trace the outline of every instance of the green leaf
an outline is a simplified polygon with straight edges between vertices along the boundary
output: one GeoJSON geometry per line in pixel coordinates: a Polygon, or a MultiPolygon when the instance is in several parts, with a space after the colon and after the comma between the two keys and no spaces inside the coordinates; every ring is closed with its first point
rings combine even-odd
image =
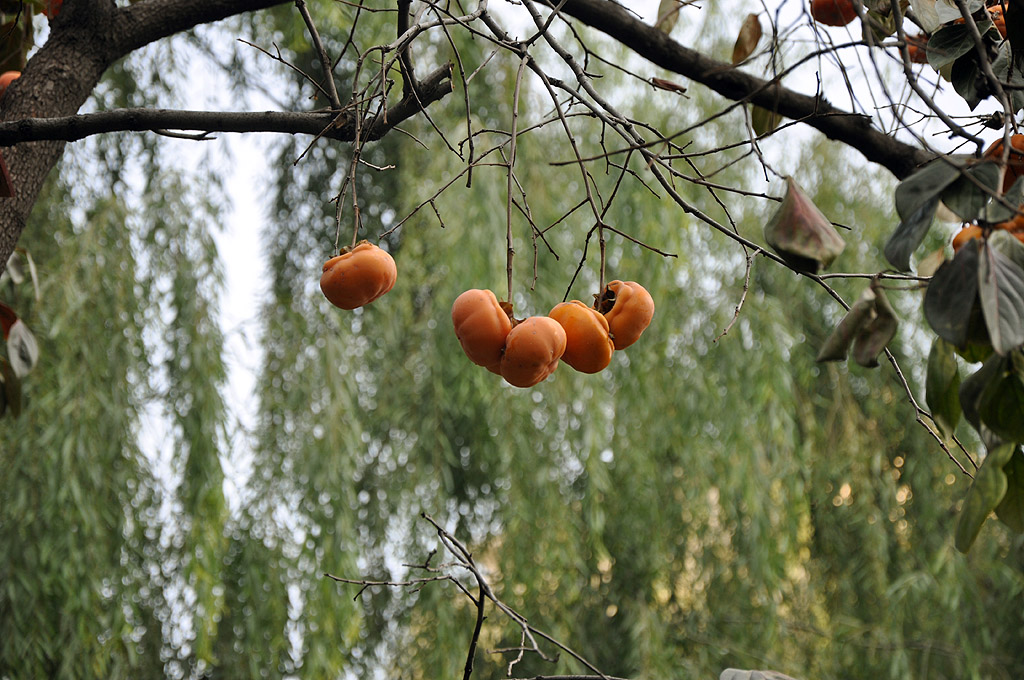
{"type": "MultiPolygon", "coordinates": [[[[1000,201],[992,201],[987,207],[984,213],[983,221],[991,224],[995,224],[1010,220],[1016,215],[1016,210],[1005,205],[1000,201]]],[[[1005,202],[1011,206],[1018,206],[1024,203],[1024,177],[1019,177],[1004,195],[1005,202]]]]}
{"type": "Polygon", "coordinates": [[[1024,454],[1019,448],[1003,468],[1007,481],[1007,489],[1002,500],[995,509],[998,519],[1016,533],[1024,533],[1024,454]]]}
{"type": "Polygon", "coordinates": [[[973,39],[965,24],[951,24],[943,27],[933,33],[928,40],[927,51],[928,62],[934,69],[938,70],[957,61],[961,57],[971,52],[975,47],[973,39]]]}
{"type": "MultiPolygon", "coordinates": [[[[1003,229],[999,229],[990,234],[987,241],[989,247],[1007,257],[1024,271],[1024,244],[1009,232],[1003,229]]],[[[1024,182],[1023,177],[1018,183],[1024,182]]]]}
{"type": "Polygon", "coordinates": [[[978,269],[979,249],[978,240],[974,239],[965,244],[952,260],[945,262],[935,273],[926,290],[924,300],[924,312],[926,320],[938,336],[957,347],[965,346],[969,338],[971,313],[978,297],[978,269]]]}
{"type": "Polygon", "coordinates": [[[1000,362],[1000,370],[992,375],[983,390],[977,402],[978,417],[982,423],[998,436],[1009,441],[1024,442],[1024,355],[1019,351],[1000,362]]]}
{"type": "Polygon", "coordinates": [[[982,310],[993,348],[1000,354],[1006,354],[1015,348],[1024,344],[1024,269],[1005,255],[993,248],[986,245],[981,249],[978,264],[978,289],[982,310]]]}
{"type": "Polygon", "coordinates": [[[926,400],[932,416],[944,437],[948,438],[952,436],[962,414],[959,397],[959,390],[961,382],[957,361],[953,346],[938,336],[933,342],[928,358],[926,382],[926,400]]]}
{"type": "Polygon", "coordinates": [[[980,401],[985,390],[990,383],[994,381],[1003,370],[1006,358],[996,354],[992,354],[977,371],[966,378],[962,383],[959,390],[959,398],[964,417],[976,430],[981,431],[981,422],[979,414],[980,401]]]}
{"type": "Polygon", "coordinates": [[[965,553],[970,549],[987,517],[1002,501],[1006,493],[1008,485],[1007,477],[1002,468],[1010,460],[1017,448],[1013,443],[1001,445],[991,450],[982,462],[966,495],[956,530],[955,543],[957,549],[965,553]]]}
{"type": "Polygon", "coordinates": [[[781,122],[782,118],[781,114],[777,113],[756,105],[751,105],[751,123],[754,131],[757,136],[763,136],[775,130],[781,122]]]}
{"type": "Polygon", "coordinates": [[[975,221],[982,214],[992,195],[998,193],[1001,182],[998,162],[984,161],[967,167],[960,178],[947,187],[941,194],[941,199],[947,207],[964,221],[975,221]]]}
{"type": "Polygon", "coordinates": [[[984,80],[973,52],[956,60],[952,65],[950,73],[950,80],[954,89],[965,101],[971,110],[974,110],[983,98],[984,93],[982,87],[984,80]]]}
{"type": "Polygon", "coordinates": [[[940,199],[936,196],[927,201],[905,219],[901,220],[896,229],[886,243],[883,251],[887,261],[900,271],[910,271],[910,256],[923,240],[931,225],[940,199]]]}
{"type": "Polygon", "coordinates": [[[932,161],[899,183],[895,191],[895,205],[901,220],[907,220],[933,199],[937,202],[943,190],[959,178],[961,169],[970,157],[958,156],[947,156],[932,161]]]}

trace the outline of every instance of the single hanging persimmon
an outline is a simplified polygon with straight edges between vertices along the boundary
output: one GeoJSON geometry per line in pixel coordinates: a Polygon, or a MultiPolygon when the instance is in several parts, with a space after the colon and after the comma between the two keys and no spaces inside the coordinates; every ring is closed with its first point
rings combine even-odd
{"type": "Polygon", "coordinates": [[[324,265],[320,285],[322,292],[330,302],[341,309],[352,310],[367,305],[391,290],[397,278],[396,264],[391,256],[384,250],[364,240],[354,247],[345,247],[340,254],[330,259],[324,265]]]}
{"type": "Polygon", "coordinates": [[[566,349],[561,359],[577,371],[590,374],[599,372],[609,365],[615,348],[610,332],[609,324],[605,316],[577,299],[558,304],[551,311],[548,316],[558,322],[566,333],[566,349]]]}
{"type": "Polygon", "coordinates": [[[848,25],[857,15],[852,0],[812,0],[809,8],[812,18],[819,23],[836,27],[848,25]]]}
{"type": "MultiPolygon", "coordinates": [[[[1010,136],[1010,149],[1003,186],[1003,193],[1007,192],[1019,177],[1024,175],[1024,134],[1015,134],[1010,136]]],[[[999,139],[987,148],[984,154],[984,159],[1001,160],[1003,151],[1003,141],[999,139]]]]}
{"type": "Polygon", "coordinates": [[[506,339],[505,349],[500,362],[500,373],[505,380],[514,386],[524,388],[538,384],[554,372],[566,348],[566,333],[558,322],[548,317],[534,316],[526,319],[513,327],[506,339]]]}
{"type": "Polygon", "coordinates": [[[650,324],[655,310],[653,298],[643,286],[636,282],[615,280],[607,284],[598,299],[598,310],[603,313],[608,323],[611,336],[616,350],[624,349],[635,343],[650,324]]]}
{"type": "Polygon", "coordinates": [[[452,319],[456,335],[464,352],[472,362],[500,375],[500,364],[507,337],[512,329],[512,322],[510,317],[511,307],[508,303],[499,303],[494,293],[490,290],[470,289],[459,295],[452,306],[452,319]]]}

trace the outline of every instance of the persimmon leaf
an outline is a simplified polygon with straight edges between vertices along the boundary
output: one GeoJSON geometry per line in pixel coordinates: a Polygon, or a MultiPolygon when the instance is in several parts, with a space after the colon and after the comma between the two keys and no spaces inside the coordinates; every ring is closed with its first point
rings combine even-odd
{"type": "Polygon", "coordinates": [[[974,542],[984,522],[988,516],[1002,501],[1006,493],[1008,485],[1007,477],[1003,469],[1016,450],[1016,444],[1011,443],[1001,445],[991,449],[979,468],[965,498],[956,529],[955,544],[959,551],[966,553],[974,542]]]}
{"type": "Polygon", "coordinates": [[[977,271],[979,295],[984,318],[992,345],[997,353],[1006,354],[1015,348],[1024,344],[1024,270],[1015,262],[994,248],[987,245],[981,248],[977,271]]]}
{"type": "Polygon", "coordinates": [[[936,195],[921,205],[907,217],[901,220],[896,229],[885,244],[883,252],[888,262],[901,271],[910,271],[910,257],[914,250],[920,245],[931,226],[940,199],[936,195]]]}
{"type": "Polygon", "coordinates": [[[1001,361],[1000,369],[992,375],[977,400],[978,419],[999,437],[1009,441],[1024,442],[1024,356],[1019,351],[1001,361]]]}
{"type": "Polygon", "coordinates": [[[946,262],[935,272],[926,290],[924,300],[924,312],[926,320],[938,336],[957,347],[964,347],[968,341],[972,309],[975,305],[978,295],[978,271],[979,249],[978,240],[974,239],[965,244],[952,260],[946,262]]]}
{"type": "Polygon", "coordinates": [[[982,214],[992,195],[997,192],[1001,184],[999,165],[993,161],[984,161],[977,164],[968,166],[964,171],[962,176],[942,191],[941,198],[942,202],[963,221],[975,221],[982,214]]]}
{"type": "Polygon", "coordinates": [[[974,37],[963,23],[944,26],[936,31],[929,37],[927,53],[929,65],[936,70],[940,69],[955,62],[961,57],[975,49],[974,37]]]}
{"type": "Polygon", "coordinates": [[[1018,449],[1013,455],[1010,460],[1003,468],[1007,481],[1007,489],[1002,500],[995,509],[998,519],[1016,533],[1024,533],[1024,454],[1018,449]]]}
{"type": "Polygon", "coordinates": [[[933,342],[928,358],[926,380],[926,400],[933,419],[944,437],[949,438],[953,434],[962,414],[959,396],[959,390],[961,382],[956,356],[953,347],[946,341],[938,337],[933,342]]]}
{"type": "Polygon", "coordinates": [[[936,203],[943,190],[960,177],[961,169],[969,159],[962,156],[947,156],[930,162],[900,182],[895,191],[895,205],[901,220],[907,220],[924,205],[935,199],[936,203]]]}

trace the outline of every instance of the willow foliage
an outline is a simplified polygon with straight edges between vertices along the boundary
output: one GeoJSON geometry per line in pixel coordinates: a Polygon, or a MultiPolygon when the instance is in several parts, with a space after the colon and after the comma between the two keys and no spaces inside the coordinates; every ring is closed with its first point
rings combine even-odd
{"type": "MultiPolygon", "coordinates": [[[[306,141],[278,141],[269,162],[269,219],[262,233],[266,262],[257,422],[240,455],[230,437],[222,331],[217,324],[220,262],[211,237],[223,206],[215,175],[166,173],[159,146],[113,143],[99,150],[109,168],[139,159],[146,187],[136,204],[92,185],[77,196],[57,181],[34,217],[41,226],[27,244],[43,273],[42,304],[18,289],[20,311],[42,337],[44,361],[33,375],[21,420],[4,421],[0,442],[0,677],[461,677],[476,609],[450,582],[413,588],[340,585],[323,574],[357,579],[406,580],[446,561],[426,512],[472,548],[501,599],[610,675],[633,678],[714,677],[726,666],[775,668],[800,678],[1017,677],[1024,669],[1021,609],[1023,543],[988,526],[968,558],[951,541],[955,506],[967,484],[929,437],[887,367],[876,371],[813,363],[838,314],[823,292],[758,258],[748,276],[743,255],[637,179],[646,169],[636,158],[590,167],[605,199],[616,192],[604,221],[631,238],[608,232],[606,277],[641,281],[653,293],[658,310],[643,338],[592,376],[561,366],[549,381],[529,390],[513,388],[464,358],[451,327],[450,303],[467,288],[506,293],[506,169],[483,164],[420,206],[464,168],[423,119],[365,149],[356,188],[364,216],[359,236],[375,240],[416,208],[416,214],[382,240],[398,261],[399,281],[384,298],[354,312],[340,312],[322,299],[319,267],[335,250],[334,204],[347,172],[349,150],[319,143],[302,155],[306,141]],[[225,463],[250,470],[234,506],[225,497],[225,463]]],[[[557,122],[522,135],[517,146],[516,176],[542,240],[513,208],[515,315],[544,314],[565,297],[585,300],[598,291],[599,247],[588,207],[573,210],[583,182],[557,122]]],[[[858,167],[858,182],[814,182],[826,177],[845,177],[852,161],[809,139],[793,168],[814,167],[821,177],[800,180],[835,221],[877,244],[895,219],[880,196],[889,195],[890,180],[858,167]]],[[[507,141],[516,65],[494,60],[471,95],[475,156],[507,141]]],[[[680,184],[686,199],[758,241],[768,203],[680,184]]],[[[291,10],[272,11],[243,28],[256,41],[273,40],[306,72],[317,72],[301,26],[291,10]]],[[[522,645],[517,627],[491,609],[483,628],[475,678],[504,678],[515,654],[488,651],[522,645]]],[[[623,80],[631,115],[671,132],[701,118],[709,96],[695,93],[687,111],[658,109],[623,80]]],[[[688,134],[703,149],[726,144],[744,127],[741,110],[688,134]]],[[[461,91],[431,113],[433,123],[457,143],[466,133],[461,91]]],[[[893,349],[913,385],[924,367],[920,338],[903,329],[893,349]]],[[[514,666],[514,677],[581,672],[566,654],[553,664],[528,654],[514,666]]],[[[325,38],[335,53],[354,10],[338,2],[322,17],[325,38]]],[[[740,162],[715,176],[715,183],[765,187],[760,168],[740,162]]],[[[524,126],[549,114],[551,102],[528,83],[518,112],[524,126]]],[[[393,29],[384,16],[361,17],[359,43],[390,40],[393,29]]],[[[140,97],[126,67],[112,75],[108,101],[140,97]]],[[[467,74],[489,58],[480,40],[456,44],[467,74]]],[[[861,248],[843,266],[852,271],[878,269],[878,250],[861,248]]],[[[576,135],[583,157],[602,152],[596,122],[576,135]]],[[[312,90],[296,81],[288,92],[299,106],[312,90]]],[[[909,307],[915,290],[892,291],[895,303],[909,307]]],[[[432,58],[451,57],[447,39],[438,38],[432,58]]],[[[693,174],[718,167],[708,158],[694,158],[693,174]]],[[[836,286],[847,300],[857,295],[859,283],[836,286]]],[[[606,79],[620,78],[611,67],[592,64],[606,79]]],[[[352,237],[347,216],[339,232],[342,245],[352,237]]],[[[500,163],[507,144],[484,161],[500,163]]]]}

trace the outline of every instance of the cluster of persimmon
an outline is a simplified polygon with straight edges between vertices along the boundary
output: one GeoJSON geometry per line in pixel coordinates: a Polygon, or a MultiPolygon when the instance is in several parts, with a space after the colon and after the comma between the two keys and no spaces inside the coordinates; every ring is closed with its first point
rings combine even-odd
{"type": "MultiPolygon", "coordinates": [[[[968,241],[978,238],[985,238],[988,234],[998,230],[1007,231],[1024,244],[1024,212],[1011,219],[994,225],[986,229],[981,226],[973,224],[965,225],[954,236],[952,242],[954,252],[958,252],[968,241]]],[[[1015,134],[1010,137],[1010,151],[1003,182],[1002,191],[1004,195],[1024,173],[1024,134],[1015,134]]],[[[983,157],[990,160],[1001,160],[1003,152],[1003,140],[998,140],[987,148],[983,157]]],[[[1024,206],[1020,206],[1020,210],[1024,210],[1024,206]]]]}
{"type": "Polygon", "coordinates": [[[590,374],[600,372],[609,365],[614,351],[624,349],[637,341],[654,317],[654,302],[648,291],[636,282],[616,280],[608,283],[598,297],[595,308],[577,300],[557,304],[546,316],[532,316],[522,320],[514,319],[510,302],[499,302],[492,290],[470,289],[458,296],[452,306],[452,319],[456,335],[464,352],[471,361],[502,377],[513,386],[525,388],[538,384],[554,372],[561,360],[577,371],[590,374]]]}
{"type": "Polygon", "coordinates": [[[320,284],[322,292],[331,303],[344,310],[351,310],[367,305],[391,290],[397,280],[397,267],[391,255],[379,247],[364,240],[354,246],[342,248],[340,254],[331,258],[324,264],[320,284]]]}

